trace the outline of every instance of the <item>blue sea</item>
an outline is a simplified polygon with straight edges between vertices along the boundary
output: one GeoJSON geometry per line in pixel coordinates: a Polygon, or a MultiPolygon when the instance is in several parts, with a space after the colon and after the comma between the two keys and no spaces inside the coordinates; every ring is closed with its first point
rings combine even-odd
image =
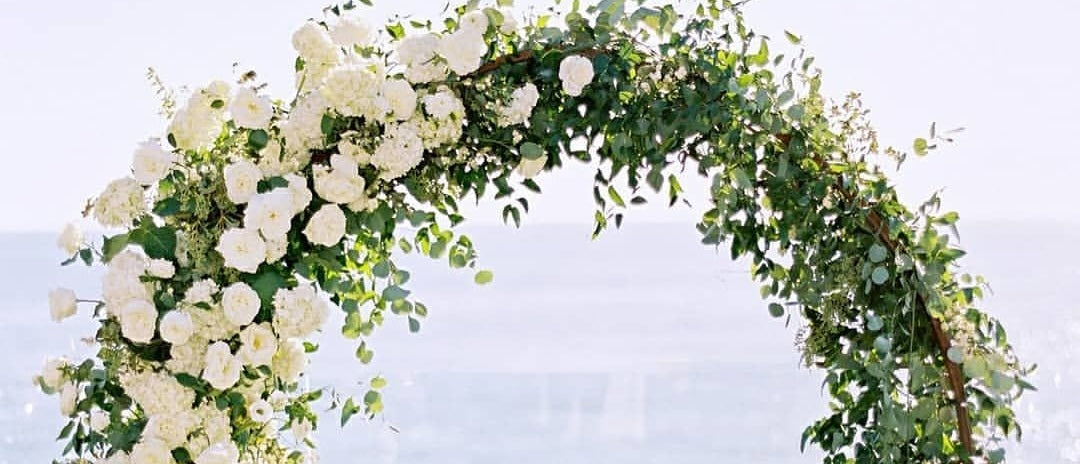
{"type": "MultiPolygon", "coordinates": [[[[364,367],[353,356],[356,346],[337,335],[340,317],[329,323],[311,367],[311,386],[331,384],[346,392],[361,392],[361,384],[377,373],[388,379],[385,414],[371,421],[356,420],[341,429],[333,412],[326,415],[317,435],[322,462],[335,463],[714,463],[819,463],[815,451],[799,452],[801,430],[827,410],[819,372],[802,368],[793,340],[800,321],[770,318],[744,263],[730,261],[726,251],[700,246],[696,231],[689,225],[629,223],[592,241],[588,225],[477,226],[466,229],[478,246],[481,265],[496,272],[492,285],[473,285],[472,273],[452,270],[443,263],[412,256],[402,262],[413,274],[408,288],[431,310],[419,333],[410,335],[406,320],[391,317],[369,343],[376,350],[375,362],[364,367]]],[[[1004,321],[1023,360],[1040,364],[1034,380],[1039,389],[1017,406],[1024,429],[1024,442],[1010,446],[1009,463],[1080,463],[1080,317],[1074,295],[1080,282],[1080,233],[1075,225],[1044,223],[973,223],[961,228],[965,268],[989,278],[994,290],[983,307],[1004,321]]],[[[79,356],[87,351],[79,340],[94,330],[85,314],[56,325],[48,317],[47,290],[67,285],[88,298],[99,294],[100,270],[56,265],[62,258],[50,234],[0,234],[0,464],[48,463],[63,446],[53,440],[62,424],[54,398],[40,395],[29,383],[47,355],[79,356]]]]}

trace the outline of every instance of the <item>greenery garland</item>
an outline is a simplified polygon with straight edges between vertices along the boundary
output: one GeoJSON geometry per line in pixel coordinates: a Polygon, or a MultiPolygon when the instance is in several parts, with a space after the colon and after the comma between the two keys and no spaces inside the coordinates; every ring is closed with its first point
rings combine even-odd
{"type": "MultiPolygon", "coordinates": [[[[644,187],[665,194],[671,206],[683,199],[680,176],[689,172],[711,179],[711,207],[697,225],[705,245],[729,247],[732,258],[749,257],[772,316],[797,315],[804,323],[797,340],[806,364],[823,369],[832,412],[808,427],[801,440],[823,449],[826,463],[1003,461],[1002,441],[1021,434],[1011,406],[1023,391],[1032,389],[998,322],[975,307],[987,284],[955,269],[963,252],[950,244],[958,215],[938,212],[937,196],[911,211],[872,161],[878,156],[904,163],[906,153],[880,147],[856,94],[832,105],[819,92],[821,77],[806,54],[773,55],[767,38],[748,30],[736,3],[707,0],[688,13],[669,5],[632,7],[621,0],[606,0],[561,16],[515,17],[506,0],[485,8],[475,0],[454,10],[441,22],[394,22],[377,31],[358,20],[360,4],[334,5],[295,33],[297,93],[289,103],[261,95],[253,73],[241,75],[235,91],[221,80],[193,92],[184,106],[152,75],[170,119],[165,148],[156,138],[143,143],[135,153],[132,175],[112,182],[84,211],[106,227],[123,229],[98,244],[87,242],[75,226],[66,228],[59,242],[75,262],[107,264],[102,300],[80,300],[68,289],[50,293],[51,312],[57,321],[74,314],[79,303],[94,303],[98,356],[79,362],[51,359],[36,381],[46,393],[58,394],[65,417],[66,462],[161,463],[313,462],[316,456],[309,435],[319,422],[312,404],[322,401],[339,410],[342,426],[355,414],[378,415],[385,381],[377,376],[358,400],[328,388],[301,388],[307,354],[319,348],[305,340],[322,326],[332,306],[346,313],[341,335],[356,342],[359,361],[369,363],[375,353],[365,340],[388,316],[405,317],[414,332],[429,310],[406,289],[410,274],[392,259],[399,253],[421,253],[459,268],[476,268],[477,254],[470,239],[454,231],[463,221],[458,202],[492,196],[503,204],[503,220],[518,224],[529,206],[520,189],[541,192],[534,176],[572,160],[595,163],[596,234],[622,220],[629,206],[646,202],[644,187]]],[[[912,151],[920,157],[947,138],[932,127],[929,139],[916,139],[912,151]]],[[[491,271],[479,270],[476,282],[491,281],[491,271]]]]}

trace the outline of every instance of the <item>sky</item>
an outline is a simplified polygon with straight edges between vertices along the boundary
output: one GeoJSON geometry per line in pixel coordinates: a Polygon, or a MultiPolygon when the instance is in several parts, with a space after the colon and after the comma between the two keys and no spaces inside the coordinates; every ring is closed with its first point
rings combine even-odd
{"type": "MultiPolygon", "coordinates": [[[[1073,190],[1080,163],[1072,136],[1080,127],[1080,65],[1076,64],[1074,27],[1080,20],[1080,2],[1040,0],[1022,2],[980,1],[753,0],[746,10],[750,26],[779,40],[786,29],[800,35],[824,72],[824,93],[839,98],[851,90],[861,92],[884,142],[908,148],[913,138],[925,135],[932,121],[942,129],[965,127],[955,143],[927,157],[908,161],[896,178],[902,198],[912,205],[944,187],[944,207],[957,210],[966,221],[1047,221],[1080,224],[1080,205],[1073,190]]],[[[136,142],[161,134],[166,122],[157,114],[159,103],[145,77],[147,67],[154,67],[170,87],[199,86],[219,78],[231,79],[233,62],[257,71],[275,95],[288,95],[293,84],[291,34],[306,18],[320,15],[323,2],[307,0],[258,0],[163,2],[124,1],[52,2],[47,9],[34,2],[0,0],[0,56],[4,61],[0,84],[4,97],[0,117],[0,159],[4,160],[0,193],[0,231],[52,231],[77,218],[85,202],[111,180],[127,174],[136,142]]],[[[546,193],[534,199],[526,222],[585,223],[592,221],[591,170],[581,165],[539,178],[546,193]]],[[[382,24],[393,13],[437,16],[444,2],[376,0],[376,8],[365,15],[371,24],[382,24]]],[[[628,222],[692,222],[705,204],[697,200],[696,207],[670,210],[655,204],[628,213],[628,222]]],[[[473,223],[499,222],[498,205],[488,204],[469,212],[473,223]]],[[[552,1],[516,1],[519,11],[552,1]]],[[[688,190],[705,191],[705,182],[688,182],[688,190]]]]}

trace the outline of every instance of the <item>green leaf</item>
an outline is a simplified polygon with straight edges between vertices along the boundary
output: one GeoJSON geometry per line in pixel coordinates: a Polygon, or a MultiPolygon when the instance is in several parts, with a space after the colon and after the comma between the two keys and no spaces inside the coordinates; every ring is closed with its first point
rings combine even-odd
{"type": "Polygon", "coordinates": [[[386,29],[394,40],[402,40],[405,36],[405,30],[403,26],[399,23],[391,24],[386,26],[386,29]]]}
{"type": "Polygon", "coordinates": [[[157,202],[153,209],[153,213],[160,217],[165,217],[173,215],[180,211],[181,205],[180,201],[173,197],[167,197],[157,202]]]}
{"type": "Polygon", "coordinates": [[[370,382],[371,388],[375,389],[379,389],[383,388],[387,385],[387,381],[383,378],[379,376],[372,378],[370,382]]]}
{"type": "Polygon", "coordinates": [[[889,279],[889,274],[888,270],[884,267],[878,266],[872,271],[871,278],[874,284],[881,285],[885,283],[889,279]]]}
{"type": "Polygon", "coordinates": [[[390,272],[390,264],[386,261],[380,261],[372,268],[372,272],[376,277],[384,279],[388,277],[390,272]]]}
{"type": "Polygon", "coordinates": [[[156,227],[150,221],[146,221],[140,228],[132,231],[132,240],[140,244],[145,252],[150,258],[159,259],[175,259],[175,250],[177,241],[176,230],[170,226],[162,227],[156,227]]]}
{"type": "Polygon", "coordinates": [[[398,300],[403,299],[408,296],[410,292],[396,285],[392,285],[385,288],[382,293],[382,299],[389,301],[394,301],[398,300]]]}
{"type": "Polygon", "coordinates": [[[250,132],[249,131],[248,142],[249,147],[254,151],[258,152],[267,146],[269,140],[269,136],[265,130],[261,129],[257,129],[250,132]]]}
{"type": "Polygon", "coordinates": [[[342,408],[341,415],[341,426],[344,427],[352,417],[356,414],[361,411],[361,408],[355,404],[354,400],[350,396],[346,401],[342,408]]]}
{"type": "Polygon", "coordinates": [[[415,319],[416,318],[409,317],[408,320],[409,329],[411,333],[417,333],[420,329],[420,324],[419,320],[415,319]]]}
{"type": "Polygon", "coordinates": [[[888,256],[888,252],[887,248],[879,244],[875,244],[870,247],[869,253],[869,257],[872,263],[879,263],[885,260],[888,256]]]}
{"type": "Polygon", "coordinates": [[[922,138],[915,138],[913,145],[913,149],[916,155],[921,156],[925,156],[928,152],[928,143],[926,139],[922,138]]]}
{"type": "Polygon", "coordinates": [[[475,283],[482,285],[487,284],[493,281],[493,273],[488,270],[481,270],[475,274],[474,279],[475,283]]]}
{"type": "Polygon", "coordinates": [[[524,142],[519,149],[520,154],[524,159],[535,160],[545,155],[544,149],[538,144],[531,142],[524,142]]]}
{"type": "Polygon", "coordinates": [[[801,38],[789,31],[785,30],[784,32],[787,39],[790,42],[794,45],[798,45],[801,44],[802,40],[801,38]]]}
{"type": "Polygon", "coordinates": [[[777,303],[771,303],[768,307],[769,312],[772,317],[777,318],[784,316],[785,311],[783,306],[777,303]]]}
{"type": "Polygon", "coordinates": [[[105,238],[103,245],[103,262],[108,263],[114,257],[125,249],[129,241],[129,234],[119,234],[114,236],[105,238]]]}
{"type": "Polygon", "coordinates": [[[264,307],[271,307],[274,296],[279,289],[286,287],[287,283],[286,279],[272,268],[263,271],[255,276],[249,283],[258,295],[264,307]]]}

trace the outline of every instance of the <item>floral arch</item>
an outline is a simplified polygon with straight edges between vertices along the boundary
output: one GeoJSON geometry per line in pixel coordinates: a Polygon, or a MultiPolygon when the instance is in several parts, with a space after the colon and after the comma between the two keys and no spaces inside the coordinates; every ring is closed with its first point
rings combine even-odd
{"type": "MultiPolygon", "coordinates": [[[[771,54],[770,40],[747,29],[736,3],[704,0],[692,11],[609,0],[560,16],[518,17],[506,0],[484,6],[475,0],[451,10],[442,22],[395,22],[377,31],[359,20],[364,5],[351,2],[326,8],[324,19],[308,21],[294,34],[296,93],[289,101],[264,96],[252,73],[195,90],[182,106],[161,86],[170,123],[164,137],[139,144],[130,175],[113,181],[83,212],[115,232],[95,244],[69,225],[59,242],[75,262],[106,265],[101,299],[80,299],[64,288],[49,294],[53,318],[62,321],[84,303],[98,322],[96,357],[82,361],[51,359],[36,381],[46,393],[58,395],[67,423],[59,437],[66,442],[64,462],[163,463],[312,462],[315,457],[309,435],[319,422],[313,405],[321,401],[340,411],[340,421],[381,412],[383,379],[375,377],[362,398],[344,397],[327,388],[300,388],[312,336],[332,311],[345,311],[341,335],[356,342],[358,361],[368,363],[375,353],[364,340],[388,317],[404,317],[414,332],[429,309],[406,289],[410,274],[392,260],[400,252],[446,259],[453,268],[477,269],[477,254],[469,238],[456,233],[462,199],[502,201],[503,220],[518,224],[529,203],[515,192],[540,191],[539,174],[573,160],[595,163],[596,233],[621,220],[646,188],[665,194],[672,205],[682,199],[681,175],[710,177],[710,208],[697,225],[704,245],[729,247],[732,257],[748,257],[771,315],[797,314],[804,326],[798,341],[805,364],[823,369],[831,413],[807,427],[801,441],[822,448],[827,463],[1003,461],[1002,441],[1021,434],[1010,405],[1029,385],[999,323],[975,307],[986,286],[981,278],[958,273],[955,263],[964,253],[948,243],[958,215],[938,212],[935,198],[913,210],[900,203],[887,178],[869,161],[876,155],[904,163],[906,153],[880,148],[856,96],[831,104],[819,92],[820,74],[801,50],[792,56],[771,54]]],[[[916,139],[911,151],[921,156],[947,137],[932,130],[928,139],[916,139]]],[[[488,283],[492,272],[479,270],[475,282],[488,283]]]]}

